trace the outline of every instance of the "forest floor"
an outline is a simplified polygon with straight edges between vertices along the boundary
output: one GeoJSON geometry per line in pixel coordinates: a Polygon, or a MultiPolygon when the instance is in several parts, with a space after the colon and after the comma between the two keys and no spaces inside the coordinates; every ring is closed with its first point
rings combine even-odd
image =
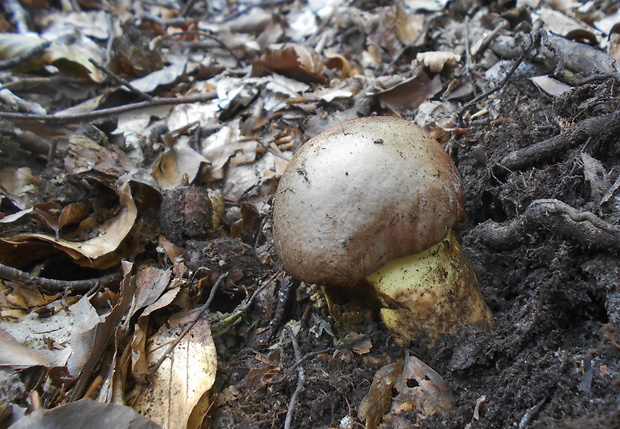
{"type": "MultiPolygon", "coordinates": [[[[0,399],[0,427],[34,427],[45,422],[60,427],[81,414],[96,428],[111,409],[88,411],[84,398],[121,405],[114,414],[131,407],[163,427],[261,428],[619,428],[620,420],[620,12],[612,1],[573,2],[551,1],[291,1],[187,2],[186,9],[175,2],[40,1],[6,2],[0,24],[0,64],[3,70],[0,109],[0,399]],[[295,151],[312,137],[343,120],[376,115],[400,116],[425,128],[445,147],[463,178],[467,214],[455,231],[470,258],[494,320],[490,329],[473,328],[432,341],[422,335],[406,346],[398,345],[379,320],[375,306],[342,292],[297,281],[284,271],[273,247],[271,205],[279,179],[295,151]],[[425,413],[414,400],[389,409],[398,393],[393,388],[369,400],[375,416],[364,421],[358,412],[378,370],[414,355],[435,371],[448,389],[451,406],[425,413]]],[[[432,395],[426,387],[410,380],[411,395],[432,395]]]]}

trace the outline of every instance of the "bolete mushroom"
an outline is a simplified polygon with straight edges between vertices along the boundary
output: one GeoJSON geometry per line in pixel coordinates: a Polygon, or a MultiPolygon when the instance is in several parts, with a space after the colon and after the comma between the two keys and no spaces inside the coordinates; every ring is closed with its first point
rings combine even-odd
{"type": "Polygon", "coordinates": [[[368,117],[345,122],[333,127],[313,138],[300,148],[287,167],[278,186],[273,207],[273,228],[275,249],[286,271],[299,280],[331,286],[355,286],[365,280],[373,286],[382,305],[380,315],[384,325],[394,333],[401,343],[409,343],[420,331],[435,339],[441,334],[455,332],[465,324],[489,326],[491,315],[483,300],[470,262],[452,232],[452,228],[465,215],[462,184],[457,170],[448,154],[425,131],[408,121],[392,117],[368,117]]]}

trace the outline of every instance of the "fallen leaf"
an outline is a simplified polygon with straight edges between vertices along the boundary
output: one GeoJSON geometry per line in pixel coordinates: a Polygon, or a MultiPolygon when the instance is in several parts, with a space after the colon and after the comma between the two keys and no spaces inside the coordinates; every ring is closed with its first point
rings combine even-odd
{"type": "Polygon", "coordinates": [[[97,236],[82,242],[73,242],[43,234],[25,234],[10,238],[0,238],[0,263],[12,266],[16,266],[11,263],[22,251],[33,252],[36,248],[41,253],[49,252],[49,246],[64,252],[74,259],[77,264],[88,267],[102,269],[115,265],[119,260],[119,255],[115,255],[114,252],[133,227],[137,214],[137,209],[132,196],[129,183],[125,183],[117,191],[119,197],[120,209],[119,214],[110,219],[100,226],[97,236]]]}
{"type": "Polygon", "coordinates": [[[365,429],[375,429],[381,421],[389,408],[391,403],[392,391],[394,384],[403,371],[403,360],[387,365],[379,369],[374,375],[372,384],[369,391],[360,404],[358,411],[358,416],[360,420],[365,421],[365,429]]]}
{"type": "Polygon", "coordinates": [[[81,400],[60,406],[49,410],[39,409],[11,426],[12,429],[26,429],[35,428],[58,429],[70,428],[109,429],[113,427],[119,429],[156,429],[161,427],[137,413],[129,407],[118,404],[107,404],[88,399],[81,400]]]}
{"type": "Polygon", "coordinates": [[[300,45],[287,45],[279,49],[267,49],[265,53],[261,58],[263,65],[270,70],[303,82],[310,83],[328,84],[328,79],[322,74],[323,64],[317,54],[309,49],[300,45]]]}
{"type": "Polygon", "coordinates": [[[207,317],[200,317],[195,324],[167,355],[170,345],[175,342],[188,324],[193,323],[198,309],[175,316],[147,341],[147,360],[150,369],[163,357],[163,361],[153,374],[152,383],[143,386],[139,385],[134,393],[135,401],[132,407],[141,414],[159,423],[165,428],[179,428],[198,429],[202,421],[202,411],[205,407],[204,401],[208,401],[208,394],[214,382],[217,366],[217,356],[207,317]],[[202,410],[193,416],[195,409],[202,410]]]}

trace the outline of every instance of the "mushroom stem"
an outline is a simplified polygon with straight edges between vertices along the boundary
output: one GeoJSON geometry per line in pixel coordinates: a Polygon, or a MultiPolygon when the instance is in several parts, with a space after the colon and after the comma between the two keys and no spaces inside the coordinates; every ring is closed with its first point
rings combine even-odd
{"type": "Polygon", "coordinates": [[[486,305],[478,288],[478,282],[469,259],[450,228],[443,240],[426,250],[414,255],[408,256],[389,262],[365,278],[375,289],[383,307],[380,311],[381,318],[386,327],[396,334],[399,342],[408,344],[418,335],[423,332],[433,340],[446,333],[456,333],[465,325],[490,326],[492,319],[491,313],[486,305]]]}

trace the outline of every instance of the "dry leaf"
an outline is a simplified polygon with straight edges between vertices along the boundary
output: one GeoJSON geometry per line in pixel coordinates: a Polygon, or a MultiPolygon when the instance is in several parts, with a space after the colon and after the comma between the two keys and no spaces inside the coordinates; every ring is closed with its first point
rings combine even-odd
{"type": "Polygon", "coordinates": [[[173,189],[182,183],[183,177],[187,176],[190,183],[194,181],[203,165],[210,165],[209,160],[188,146],[185,139],[180,139],[178,143],[172,148],[161,155],[155,163],[155,166],[151,174],[159,186],[163,189],[173,189]]]}
{"type": "MultiPolygon", "coordinates": [[[[198,429],[201,422],[203,409],[216,374],[217,360],[216,352],[207,318],[201,317],[164,359],[153,375],[152,383],[144,386],[138,386],[133,407],[140,413],[159,423],[165,428],[179,428],[198,429]],[[197,416],[192,415],[197,407],[200,411],[197,416]]],[[[160,360],[182,333],[184,328],[194,321],[198,310],[194,310],[177,316],[172,319],[147,341],[147,361],[150,369],[160,360]]]]}
{"type": "Polygon", "coordinates": [[[438,413],[442,414],[452,409],[452,402],[450,390],[439,374],[419,359],[413,356],[407,356],[405,360],[403,371],[399,378],[395,382],[394,387],[398,393],[392,403],[392,407],[389,414],[391,416],[396,416],[406,412],[414,411],[421,420],[438,413]]]}
{"type": "Polygon", "coordinates": [[[31,259],[36,260],[37,256],[50,252],[50,247],[63,251],[75,260],[77,264],[88,267],[102,269],[107,268],[119,262],[119,255],[113,254],[133,226],[137,215],[137,209],[132,196],[130,185],[126,183],[117,190],[120,202],[120,213],[100,226],[97,236],[82,242],[74,242],[43,234],[25,234],[11,238],[0,239],[0,263],[12,266],[19,266],[18,260],[25,254],[29,254],[31,259]]]}
{"type": "Polygon", "coordinates": [[[317,54],[309,49],[300,45],[287,45],[280,49],[267,49],[265,53],[261,58],[263,65],[270,70],[307,83],[313,83],[328,84],[327,78],[322,74],[323,64],[317,54]]]}
{"type": "Polygon", "coordinates": [[[375,94],[379,99],[382,105],[395,111],[400,111],[404,109],[412,109],[417,107],[423,102],[431,98],[439,92],[442,88],[441,78],[437,74],[432,80],[425,71],[421,71],[414,76],[398,83],[394,86],[390,88],[375,94]]]}
{"type": "Polygon", "coordinates": [[[365,429],[375,429],[383,418],[390,406],[393,386],[397,379],[401,374],[403,370],[403,361],[399,361],[380,368],[374,375],[372,384],[368,393],[362,401],[359,407],[358,416],[361,420],[366,422],[365,429]]]}
{"type": "Polygon", "coordinates": [[[90,399],[81,399],[81,400],[60,406],[50,410],[38,409],[28,416],[12,425],[12,429],[44,428],[49,429],[81,428],[98,429],[124,428],[139,429],[156,429],[161,427],[141,416],[129,407],[117,404],[108,404],[94,401],[90,399]]]}

